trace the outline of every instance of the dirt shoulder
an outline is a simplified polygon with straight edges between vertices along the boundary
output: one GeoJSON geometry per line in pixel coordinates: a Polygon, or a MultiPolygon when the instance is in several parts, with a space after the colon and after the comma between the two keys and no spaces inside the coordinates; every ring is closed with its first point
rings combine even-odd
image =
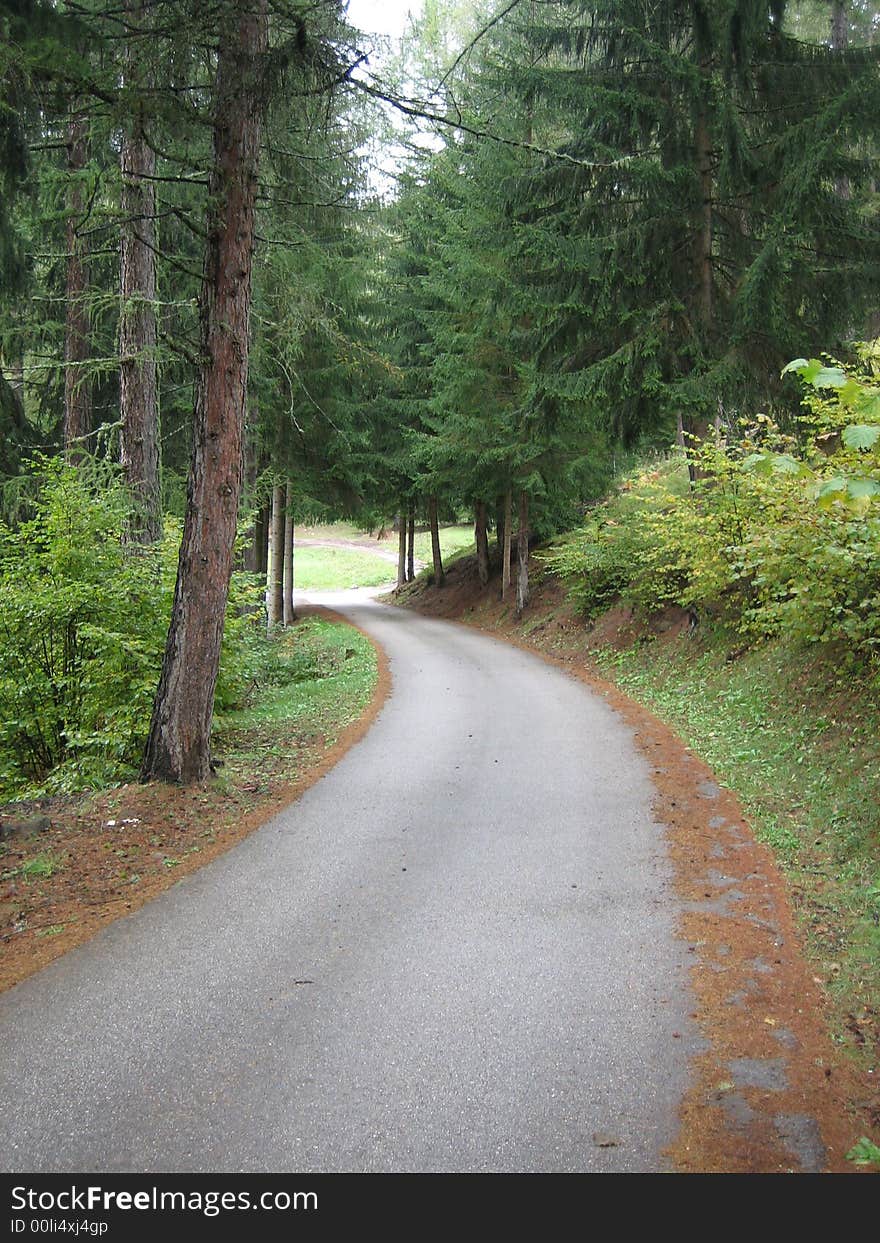
{"type": "MultiPolygon", "coordinates": [[[[271,763],[235,782],[221,778],[206,785],[183,788],[158,783],[125,785],[100,793],[41,800],[29,805],[0,808],[0,820],[20,822],[22,830],[7,839],[0,861],[0,991],[9,988],[88,939],[113,920],[132,913],[173,884],[238,844],[322,777],[368,730],[390,691],[390,676],[385,655],[371,639],[379,669],[376,689],[362,716],[331,740],[321,733],[288,732],[271,763]]],[[[315,611],[350,626],[348,620],[324,609],[315,611]]]]}
{"type": "MultiPolygon", "coordinates": [[[[683,912],[678,930],[692,959],[691,977],[696,1003],[695,1018],[706,1044],[692,1067],[692,1085],[681,1107],[681,1132],[670,1154],[678,1170],[700,1172],[853,1172],[845,1154],[863,1134],[880,1141],[880,1092],[868,1074],[855,1068],[828,1037],[827,1000],[802,950],[786,882],[769,849],[756,841],[734,793],[722,787],[710,769],[662,722],[599,675],[591,661],[586,631],[555,580],[539,578],[526,618],[517,623],[510,604],[501,603],[498,583],[482,590],[470,559],[453,564],[445,587],[438,590],[418,582],[397,602],[424,614],[465,622],[541,655],[586,683],[627,721],[656,786],[655,814],[665,828],[683,912]]],[[[589,641],[625,642],[628,619],[623,613],[605,618],[604,632],[589,641]]],[[[659,620],[671,632],[688,624],[684,615],[659,620]]]]}

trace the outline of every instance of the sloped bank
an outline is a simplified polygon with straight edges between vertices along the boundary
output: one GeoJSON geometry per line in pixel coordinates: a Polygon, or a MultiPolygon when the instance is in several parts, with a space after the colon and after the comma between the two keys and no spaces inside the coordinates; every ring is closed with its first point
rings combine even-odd
{"type": "MultiPolygon", "coordinates": [[[[880,1141],[880,1101],[876,1080],[876,1011],[869,1000],[875,960],[868,945],[851,955],[848,968],[824,956],[847,936],[846,919],[819,885],[803,882],[833,876],[832,851],[822,873],[795,866],[779,804],[784,791],[769,784],[759,745],[741,749],[740,769],[720,775],[705,762],[707,752],[718,762],[700,722],[717,735],[744,710],[736,695],[719,698],[718,683],[708,682],[698,659],[712,648],[710,636],[691,633],[688,616],[671,611],[642,623],[623,607],[612,610],[589,629],[570,605],[558,580],[538,570],[530,609],[520,621],[500,598],[499,581],[481,590],[472,558],[451,565],[445,587],[437,591],[426,576],[393,597],[396,603],[420,612],[472,624],[560,663],[608,699],[632,727],[635,739],[651,763],[657,791],[656,815],[666,826],[686,914],[680,931],[694,960],[693,977],[707,1049],[694,1068],[694,1084],[682,1108],[682,1133],[672,1155],[681,1170],[768,1171],[849,1170],[846,1154],[862,1135],[880,1141]],[[755,824],[783,851],[781,859],[755,832],[755,824]],[[856,1062],[842,1051],[845,1032],[860,1057],[856,1062]],[[763,813],[757,795],[763,785],[768,804],[763,813]],[[664,721],[648,709],[648,704],[663,710],[664,721]]],[[[764,702],[780,737],[788,746],[793,725],[779,705],[764,702]]],[[[714,665],[722,679],[726,662],[720,655],[714,665]]],[[[802,723],[793,731],[804,744],[802,723]]],[[[789,661],[788,685],[796,686],[789,661]]]]}

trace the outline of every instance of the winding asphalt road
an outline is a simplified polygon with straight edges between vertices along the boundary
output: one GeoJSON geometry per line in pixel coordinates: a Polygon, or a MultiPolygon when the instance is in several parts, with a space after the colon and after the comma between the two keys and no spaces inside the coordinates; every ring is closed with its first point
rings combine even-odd
{"type": "Polygon", "coordinates": [[[9,1171],[578,1171],[663,1169],[694,1042],[683,950],[672,934],[676,909],[660,827],[652,820],[650,779],[625,725],[587,688],[531,655],[462,628],[374,603],[362,595],[327,600],[378,639],[390,658],[394,690],[369,734],[318,784],[246,842],[0,998],[0,1152],[9,1171]]]}

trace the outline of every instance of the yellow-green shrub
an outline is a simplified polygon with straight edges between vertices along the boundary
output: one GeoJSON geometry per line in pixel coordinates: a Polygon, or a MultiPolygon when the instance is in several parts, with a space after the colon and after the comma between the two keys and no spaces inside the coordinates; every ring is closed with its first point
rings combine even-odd
{"type": "Polygon", "coordinates": [[[547,556],[551,566],[568,580],[574,599],[591,616],[617,598],[648,612],[672,603],[709,612],[752,639],[777,635],[798,643],[836,642],[861,660],[872,660],[880,644],[880,386],[877,381],[878,351],[864,348],[862,367],[853,375],[815,360],[798,360],[786,369],[798,372],[808,389],[800,438],[785,437],[765,414],[741,425],[735,439],[716,434],[688,451],[640,468],[623,479],[614,495],[593,510],[583,528],[570,534],[547,556]]]}

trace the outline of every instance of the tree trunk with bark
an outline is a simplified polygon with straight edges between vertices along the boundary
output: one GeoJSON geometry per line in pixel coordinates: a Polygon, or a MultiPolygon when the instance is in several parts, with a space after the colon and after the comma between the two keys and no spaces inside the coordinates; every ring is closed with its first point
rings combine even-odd
{"type": "Polygon", "coordinates": [[[511,583],[510,563],[511,559],[512,513],[512,489],[508,488],[504,500],[504,525],[502,547],[502,582],[501,595],[502,601],[506,599],[511,583]]]}
{"type": "MultiPolygon", "coordinates": [[[[714,267],[713,252],[714,236],[715,154],[713,147],[708,108],[711,89],[712,62],[707,52],[700,60],[703,97],[696,120],[694,134],[694,158],[700,190],[699,214],[695,225],[693,262],[696,292],[695,299],[695,314],[707,342],[713,332],[715,312],[714,267]]],[[[706,438],[709,428],[709,420],[689,417],[682,431],[688,434],[683,436],[691,485],[704,475],[694,457],[694,449],[706,438]]]]}
{"type": "MultiPolygon", "coordinates": [[[[142,116],[136,117],[123,139],[120,151],[122,225],[120,247],[120,316],[119,339],[120,369],[120,459],[136,503],[136,511],[130,523],[130,536],[136,543],[151,544],[161,538],[162,522],[160,481],[157,364],[155,182],[156,157],[146,138],[142,116]]],[[[125,0],[126,20],[131,24],[141,23],[144,10],[143,0],[125,0]]],[[[132,74],[134,50],[129,47],[127,73],[132,74]]]]}
{"type": "Polygon", "coordinates": [[[243,445],[243,496],[242,503],[244,508],[254,511],[254,520],[247,533],[247,541],[242,552],[242,568],[249,573],[256,574],[260,572],[260,553],[261,533],[260,528],[262,509],[256,510],[256,487],[260,469],[256,448],[245,430],[243,445]]]}
{"type": "Polygon", "coordinates": [[[264,579],[268,578],[269,564],[269,548],[271,529],[271,504],[265,503],[258,514],[255,530],[255,541],[258,561],[257,572],[263,575],[264,579]]]}
{"type": "Polygon", "coordinates": [[[289,481],[286,486],[284,523],[283,572],[283,626],[291,625],[296,619],[293,599],[294,583],[294,539],[295,533],[293,511],[293,484],[289,481]]]}
{"type": "Polygon", "coordinates": [[[407,582],[412,582],[415,578],[415,572],[414,565],[415,561],[414,552],[415,524],[415,515],[414,506],[410,506],[408,515],[407,532],[407,555],[406,578],[407,582]]]}
{"type": "Polygon", "coordinates": [[[272,502],[269,541],[269,569],[266,593],[266,607],[268,628],[279,625],[283,622],[283,577],[284,555],[284,513],[285,491],[284,486],[274,486],[272,492],[272,502]]]}
{"type": "Polygon", "coordinates": [[[486,503],[480,500],[475,503],[475,544],[479,579],[482,586],[486,586],[489,580],[489,550],[487,526],[486,503]]]}
{"type": "Polygon", "coordinates": [[[846,0],[831,0],[831,45],[834,50],[842,50],[848,47],[848,26],[846,10],[846,0]]]}
{"type": "Polygon", "coordinates": [[[695,263],[697,274],[699,317],[705,331],[712,327],[714,308],[713,245],[714,241],[713,198],[713,163],[714,157],[707,114],[702,110],[697,119],[695,135],[695,153],[701,194],[700,215],[695,244],[696,248],[695,263]]]}
{"type": "MultiPolygon", "coordinates": [[[[832,0],[830,33],[832,49],[836,51],[845,51],[849,43],[849,38],[846,0],[832,0]]],[[[844,176],[837,179],[835,185],[836,191],[840,198],[849,200],[852,196],[852,186],[849,178],[844,176]]]]}
{"type": "Polygon", "coordinates": [[[518,568],[516,614],[520,617],[529,603],[529,505],[527,492],[522,488],[519,498],[519,521],[517,537],[517,550],[518,568]]]}
{"type": "Polygon", "coordinates": [[[214,101],[213,162],[209,187],[205,269],[200,294],[201,362],[194,402],[193,445],[184,529],[170,626],[141,774],[142,780],[157,779],[185,783],[207,780],[210,775],[210,728],[232,564],[242,477],[242,438],[247,392],[252,260],[262,106],[261,64],[268,45],[266,0],[236,0],[221,11],[214,101]]]}
{"type": "Polygon", "coordinates": [[[437,496],[433,495],[429,498],[429,519],[431,538],[434,585],[441,588],[446,580],[442,562],[439,537],[438,506],[437,496]]]}
{"type": "Polygon", "coordinates": [[[87,208],[82,176],[88,161],[88,123],[86,117],[76,114],[68,123],[66,143],[69,184],[67,208],[66,235],[67,255],[66,266],[65,361],[64,386],[63,439],[66,453],[73,461],[87,452],[86,438],[92,428],[91,389],[87,368],[90,351],[90,320],[88,302],[87,244],[80,233],[87,208]]]}
{"type": "Polygon", "coordinates": [[[406,583],[407,523],[405,511],[402,507],[398,517],[398,547],[397,580],[396,586],[399,591],[406,583]]]}

